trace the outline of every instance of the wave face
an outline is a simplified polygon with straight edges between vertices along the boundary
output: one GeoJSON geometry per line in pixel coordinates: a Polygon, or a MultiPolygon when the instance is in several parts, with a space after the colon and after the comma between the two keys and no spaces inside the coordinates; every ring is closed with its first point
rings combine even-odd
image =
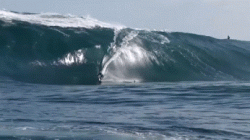
{"type": "Polygon", "coordinates": [[[154,31],[132,29],[117,25],[113,25],[101,22],[94,19],[74,16],[70,15],[46,14],[31,14],[0,11],[0,75],[9,77],[16,80],[34,83],[55,84],[99,84],[98,73],[101,72],[104,76],[103,81],[120,82],[149,82],[172,81],[227,80],[250,80],[250,42],[233,40],[221,40],[210,37],[192,34],[176,32],[154,31]]]}

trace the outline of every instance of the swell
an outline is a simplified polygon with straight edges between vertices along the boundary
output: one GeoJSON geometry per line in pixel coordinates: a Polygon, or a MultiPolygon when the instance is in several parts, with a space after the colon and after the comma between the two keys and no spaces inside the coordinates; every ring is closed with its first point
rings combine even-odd
{"type": "Polygon", "coordinates": [[[95,84],[99,82],[97,75],[99,71],[100,65],[103,57],[107,52],[108,46],[113,39],[114,33],[113,29],[104,28],[98,27],[89,29],[87,28],[65,28],[57,26],[53,27],[21,21],[14,20],[10,23],[0,20],[0,49],[1,53],[0,58],[0,73],[1,75],[10,77],[17,80],[35,83],[56,84],[95,84]]]}
{"type": "Polygon", "coordinates": [[[176,32],[153,31],[111,27],[106,24],[88,19],[84,19],[77,17],[57,15],[44,15],[41,19],[41,15],[6,12],[0,16],[0,75],[5,76],[21,81],[34,83],[55,84],[99,84],[101,80],[97,77],[100,72],[105,76],[101,81],[122,82],[149,82],[172,81],[237,80],[250,80],[250,68],[249,64],[250,54],[250,43],[246,41],[228,40],[217,39],[206,36],[176,32]],[[75,26],[75,22],[89,23],[83,26],[75,26]]]}
{"type": "Polygon", "coordinates": [[[249,52],[250,43],[248,42],[233,40],[221,40],[210,37],[192,34],[176,32],[169,33],[167,32],[125,29],[120,31],[116,38],[115,43],[110,46],[113,50],[113,54],[106,63],[108,66],[104,66],[103,72],[111,79],[121,80],[144,81],[178,81],[223,80],[250,80],[249,61],[249,52]]]}

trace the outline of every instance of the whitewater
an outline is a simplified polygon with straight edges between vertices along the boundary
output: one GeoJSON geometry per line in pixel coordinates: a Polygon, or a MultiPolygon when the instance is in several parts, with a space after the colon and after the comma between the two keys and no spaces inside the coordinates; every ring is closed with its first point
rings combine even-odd
{"type": "Polygon", "coordinates": [[[250,105],[249,101],[250,83],[250,42],[230,39],[219,39],[208,36],[189,33],[148,30],[130,28],[122,25],[106,23],[89,17],[51,13],[22,13],[0,10],[0,135],[0,139],[33,139],[63,140],[80,139],[131,139],[182,140],[205,139],[250,139],[250,105]]]}

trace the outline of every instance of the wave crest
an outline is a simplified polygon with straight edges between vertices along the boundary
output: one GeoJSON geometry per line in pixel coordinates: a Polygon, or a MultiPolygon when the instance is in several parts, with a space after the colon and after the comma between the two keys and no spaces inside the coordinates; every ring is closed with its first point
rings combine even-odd
{"type": "Polygon", "coordinates": [[[69,15],[63,15],[55,13],[49,13],[33,14],[29,13],[24,14],[22,13],[12,12],[0,10],[0,19],[4,21],[9,23],[13,23],[13,21],[17,21],[28,22],[34,24],[38,24],[48,26],[56,26],[66,28],[70,27],[79,28],[93,28],[97,27],[108,28],[121,29],[126,27],[122,25],[106,23],[90,17],[90,16],[85,17],[81,16],[77,16],[68,14],[69,15]]]}

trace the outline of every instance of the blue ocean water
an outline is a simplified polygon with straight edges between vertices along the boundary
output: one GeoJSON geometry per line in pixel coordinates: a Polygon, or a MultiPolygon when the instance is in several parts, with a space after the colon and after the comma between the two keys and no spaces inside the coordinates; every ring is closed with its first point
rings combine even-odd
{"type": "Polygon", "coordinates": [[[21,139],[48,140],[91,140],[114,140],[118,139],[127,140],[188,140],[211,139],[245,140],[250,139],[250,97],[249,93],[250,89],[250,82],[173,82],[145,83],[129,83],[121,84],[85,86],[59,85],[50,85],[30,84],[5,79],[0,82],[1,95],[0,98],[1,103],[0,110],[0,139],[5,139],[16,140],[21,139]]]}
{"type": "Polygon", "coordinates": [[[52,14],[46,13],[40,14],[22,13],[6,11],[0,11],[0,139],[13,140],[123,140],[196,140],[204,139],[209,140],[250,140],[250,104],[249,100],[250,82],[250,41],[219,39],[206,36],[187,33],[143,30],[105,23],[94,19],[69,15],[52,14]],[[101,73],[103,78],[98,77],[101,73]]]}

